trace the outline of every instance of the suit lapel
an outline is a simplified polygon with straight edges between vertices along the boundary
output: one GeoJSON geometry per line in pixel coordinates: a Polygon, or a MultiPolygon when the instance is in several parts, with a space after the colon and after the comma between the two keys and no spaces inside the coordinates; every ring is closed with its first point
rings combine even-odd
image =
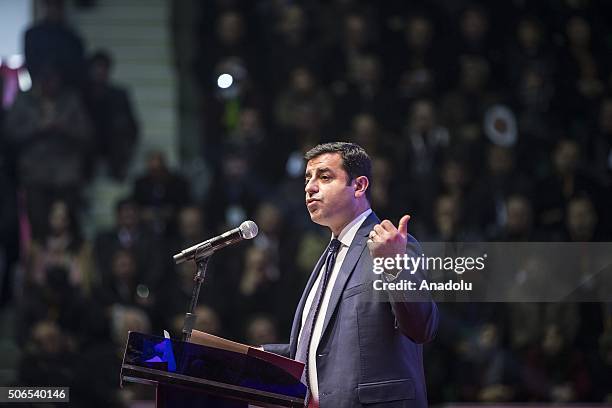
{"type": "Polygon", "coordinates": [[[293,321],[290,338],[290,355],[292,359],[295,355],[297,347],[297,342],[301,328],[302,316],[306,301],[311,290],[318,276],[325,258],[326,251],[324,251],[317,263],[311,274],[298,304],[296,312],[293,321]]]}
{"type": "Polygon", "coordinates": [[[375,224],[380,222],[377,216],[372,212],[361,225],[354,238],[345,257],[340,270],[332,291],[327,310],[322,330],[322,336],[323,338],[329,323],[334,313],[343,292],[344,288],[356,266],[366,246],[368,233],[369,234],[375,224]]]}

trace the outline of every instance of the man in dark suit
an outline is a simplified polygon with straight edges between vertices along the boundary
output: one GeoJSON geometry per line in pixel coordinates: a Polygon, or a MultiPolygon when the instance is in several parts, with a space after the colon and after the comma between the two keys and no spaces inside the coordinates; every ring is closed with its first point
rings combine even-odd
{"type": "Polygon", "coordinates": [[[373,259],[401,256],[421,256],[421,251],[415,239],[407,233],[408,214],[402,217],[397,228],[388,220],[380,221],[370,208],[369,197],[371,174],[371,162],[366,152],[356,144],[336,142],[319,145],[306,153],[305,193],[306,203],[311,218],[315,223],[331,228],[332,241],[315,267],[301,298],[294,319],[289,344],[265,344],[263,349],[303,361],[306,365],[303,379],[309,387],[308,406],[330,408],[371,406],[382,407],[425,407],[427,403],[421,344],[433,340],[438,324],[437,307],[427,292],[388,290],[377,292],[372,281],[380,279],[384,281],[407,280],[417,282],[423,279],[422,271],[387,270],[380,275],[374,274],[373,259]]]}

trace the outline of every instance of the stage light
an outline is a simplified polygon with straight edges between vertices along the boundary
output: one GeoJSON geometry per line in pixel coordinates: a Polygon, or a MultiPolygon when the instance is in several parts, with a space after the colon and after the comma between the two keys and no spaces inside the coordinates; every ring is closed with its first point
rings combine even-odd
{"type": "Polygon", "coordinates": [[[499,146],[508,147],[516,144],[518,137],[518,127],[515,115],[509,107],[501,104],[497,104],[492,106],[485,112],[483,124],[484,132],[491,142],[499,146]]]}
{"type": "Polygon", "coordinates": [[[137,287],[136,291],[138,296],[141,298],[148,298],[150,293],[149,289],[146,285],[142,284],[138,284],[137,287]]]}
{"type": "Polygon", "coordinates": [[[32,83],[30,75],[28,70],[24,68],[18,70],[17,75],[18,80],[19,88],[22,92],[25,92],[30,90],[32,86],[32,83]]]}
{"type": "Polygon", "coordinates": [[[232,85],[233,81],[233,77],[229,74],[222,74],[217,78],[217,83],[218,87],[224,89],[228,88],[232,85]]]}
{"type": "Polygon", "coordinates": [[[11,69],[17,69],[21,67],[24,63],[24,59],[23,55],[19,54],[14,54],[7,58],[7,66],[11,69]]]}

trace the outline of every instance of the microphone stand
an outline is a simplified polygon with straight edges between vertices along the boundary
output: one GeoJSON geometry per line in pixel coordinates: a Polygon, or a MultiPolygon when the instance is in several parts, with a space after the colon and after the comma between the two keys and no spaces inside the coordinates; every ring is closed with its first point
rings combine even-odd
{"type": "Polygon", "coordinates": [[[182,332],[182,341],[185,342],[189,341],[194,327],[196,323],[197,317],[194,312],[198,302],[199,294],[205,275],[210,256],[201,257],[196,254],[194,260],[197,266],[197,271],[194,277],[194,286],[188,312],[186,313],[182,332]]]}

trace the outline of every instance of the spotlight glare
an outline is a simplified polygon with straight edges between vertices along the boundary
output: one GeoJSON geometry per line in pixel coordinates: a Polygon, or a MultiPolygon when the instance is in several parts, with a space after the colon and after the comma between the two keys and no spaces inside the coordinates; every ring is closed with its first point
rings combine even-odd
{"type": "Polygon", "coordinates": [[[20,54],[14,54],[7,58],[7,66],[11,69],[17,69],[21,68],[24,63],[24,56],[20,54]]]}
{"type": "Polygon", "coordinates": [[[217,78],[217,83],[218,87],[224,89],[228,88],[232,85],[233,81],[233,77],[231,75],[227,74],[222,74],[217,78]]]}
{"type": "Polygon", "coordinates": [[[141,298],[148,298],[150,293],[149,289],[146,285],[142,284],[138,284],[136,289],[137,295],[141,298]]]}
{"type": "Polygon", "coordinates": [[[24,68],[19,70],[18,69],[17,76],[19,88],[22,92],[26,92],[30,90],[32,86],[32,83],[30,75],[28,70],[24,68]]]}

